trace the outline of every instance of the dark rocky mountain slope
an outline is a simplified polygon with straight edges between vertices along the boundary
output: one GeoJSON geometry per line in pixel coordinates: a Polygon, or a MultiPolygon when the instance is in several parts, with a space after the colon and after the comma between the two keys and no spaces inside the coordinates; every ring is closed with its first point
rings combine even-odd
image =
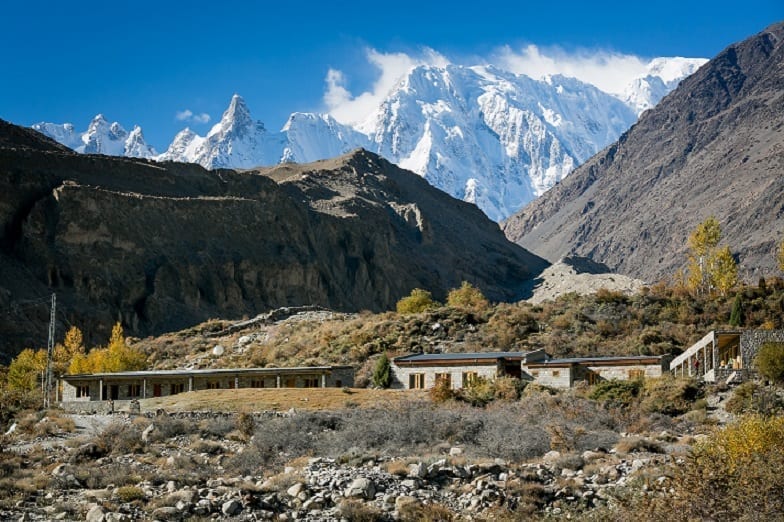
{"type": "Polygon", "coordinates": [[[35,133],[3,122],[0,126],[0,350],[5,356],[26,346],[45,346],[49,292],[58,293],[58,329],[61,333],[68,323],[82,326],[91,342],[104,342],[113,321],[122,320],[128,334],[143,335],[183,328],[212,317],[237,318],[280,306],[314,304],[347,311],[392,309],[396,301],[415,287],[429,288],[439,299],[463,280],[471,281],[495,301],[519,298],[525,283],[547,263],[511,242],[474,206],[454,199],[415,176],[362,149],[337,159],[306,165],[285,165],[262,171],[203,170],[200,166],[122,158],[73,154],[35,133]]]}
{"type": "Polygon", "coordinates": [[[738,256],[742,276],[755,281],[757,276],[776,274],[774,251],[784,232],[784,24],[779,23],[740,43],[730,46],[688,78],[617,141],[571,174],[561,183],[502,224],[507,237],[552,261],[568,254],[588,256],[618,272],[649,281],[666,278],[685,265],[688,233],[699,223],[712,214],[720,221],[726,241],[738,256]]]}

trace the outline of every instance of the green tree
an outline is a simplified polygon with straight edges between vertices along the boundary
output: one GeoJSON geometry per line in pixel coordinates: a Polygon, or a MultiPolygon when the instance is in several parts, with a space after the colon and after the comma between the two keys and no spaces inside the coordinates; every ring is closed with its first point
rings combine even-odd
{"type": "Polygon", "coordinates": [[[740,326],[742,322],[742,303],[740,294],[737,294],[734,299],[730,317],[729,322],[730,325],[736,327],[740,326]]]}
{"type": "Polygon", "coordinates": [[[389,359],[385,351],[378,360],[376,364],[372,378],[373,385],[382,388],[388,388],[391,383],[391,368],[389,359]]]}
{"type": "Polygon", "coordinates": [[[767,342],[762,345],[754,361],[757,369],[762,376],[771,381],[779,383],[784,383],[784,343],[778,342],[767,342]]]}
{"type": "Polygon", "coordinates": [[[430,292],[419,288],[414,288],[408,296],[401,298],[396,305],[397,312],[401,314],[408,314],[419,313],[434,308],[438,304],[434,301],[430,292]]]}
{"type": "Polygon", "coordinates": [[[483,311],[488,308],[489,302],[479,289],[475,287],[466,281],[463,281],[460,288],[453,289],[448,293],[447,300],[447,305],[450,307],[475,312],[483,311]]]}
{"type": "Polygon", "coordinates": [[[28,391],[32,391],[38,387],[38,379],[46,369],[46,364],[47,354],[45,350],[33,350],[28,348],[24,350],[15,357],[10,364],[8,369],[7,378],[8,387],[13,390],[28,391]]]}

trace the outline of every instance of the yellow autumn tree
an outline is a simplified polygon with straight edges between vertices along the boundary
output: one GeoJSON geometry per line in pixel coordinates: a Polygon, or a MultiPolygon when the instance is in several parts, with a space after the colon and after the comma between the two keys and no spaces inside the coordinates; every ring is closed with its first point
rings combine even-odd
{"type": "Polygon", "coordinates": [[[687,285],[690,290],[699,293],[706,293],[716,290],[724,295],[737,284],[738,269],[729,247],[718,248],[722,236],[720,224],[714,216],[710,216],[693,230],[688,239],[690,251],[688,262],[688,274],[686,280],[687,285]]]}
{"type": "Polygon", "coordinates": [[[476,312],[484,310],[489,306],[489,302],[480,290],[467,281],[463,281],[460,288],[450,290],[447,296],[447,304],[449,307],[476,312]]]}
{"type": "Polygon", "coordinates": [[[129,371],[146,369],[147,364],[146,355],[137,349],[127,345],[122,326],[119,322],[114,325],[108,345],[104,347],[96,347],[90,350],[86,355],[82,352],[73,355],[68,371],[71,374],[129,371]]]}
{"type": "Polygon", "coordinates": [[[106,354],[105,367],[102,371],[109,372],[117,372],[124,371],[141,370],[145,369],[147,364],[146,355],[142,352],[134,348],[127,345],[123,330],[121,325],[118,321],[113,327],[111,337],[108,345],[106,354]]]}
{"type": "Polygon", "coordinates": [[[738,283],[738,268],[729,247],[726,246],[715,251],[710,258],[710,279],[713,286],[724,296],[738,283]]]}
{"type": "Polygon", "coordinates": [[[777,260],[778,266],[781,271],[784,271],[784,241],[783,239],[778,248],[777,255],[777,260]]]}
{"type": "Polygon", "coordinates": [[[70,367],[75,357],[84,355],[85,348],[83,342],[83,336],[79,328],[72,326],[66,333],[63,343],[59,343],[55,345],[53,356],[53,372],[58,376],[68,372],[70,374],[70,367]]]}
{"type": "Polygon", "coordinates": [[[20,353],[12,360],[9,366],[7,376],[7,384],[10,389],[30,391],[36,389],[39,385],[39,380],[46,368],[47,355],[46,350],[35,350],[27,348],[20,353]]]}

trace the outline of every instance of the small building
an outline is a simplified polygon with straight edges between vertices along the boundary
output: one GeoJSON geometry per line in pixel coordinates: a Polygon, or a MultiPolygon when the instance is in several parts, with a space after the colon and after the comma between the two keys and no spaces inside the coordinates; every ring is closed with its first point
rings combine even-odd
{"type": "Polygon", "coordinates": [[[661,377],[669,368],[669,356],[614,356],[609,357],[594,357],[551,359],[524,363],[522,367],[524,379],[546,386],[562,388],[568,388],[580,383],[592,385],[605,380],[630,380],[640,378],[648,378],[661,377]]]}
{"type": "Polygon", "coordinates": [[[462,388],[477,377],[492,379],[503,376],[521,378],[522,362],[544,360],[546,355],[542,349],[530,352],[496,352],[474,353],[445,353],[417,354],[398,357],[393,360],[391,367],[392,378],[391,387],[399,389],[430,389],[440,380],[447,381],[450,388],[455,389],[462,388]]]}
{"type": "Polygon", "coordinates": [[[92,402],[95,406],[87,409],[101,410],[100,404],[112,401],[126,401],[165,396],[191,391],[212,389],[261,388],[305,388],[354,386],[354,369],[349,366],[323,366],[319,367],[209,369],[130,371],[124,372],[66,375],[60,378],[61,404],[65,409],[83,409],[92,402]]]}
{"type": "Polygon", "coordinates": [[[700,340],[670,362],[670,369],[675,376],[692,376],[710,382],[740,382],[750,379],[755,375],[754,368],[754,360],[761,346],[767,342],[784,342],[784,330],[715,330],[711,331],[700,340]]]}

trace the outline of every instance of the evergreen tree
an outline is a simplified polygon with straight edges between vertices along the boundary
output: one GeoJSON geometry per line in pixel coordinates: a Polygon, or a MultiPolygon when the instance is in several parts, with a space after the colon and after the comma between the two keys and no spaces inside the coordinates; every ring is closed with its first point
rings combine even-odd
{"type": "Polygon", "coordinates": [[[742,307],[741,298],[740,294],[737,294],[734,299],[731,313],[729,321],[729,325],[736,327],[740,326],[742,322],[742,307]]]}
{"type": "Polygon", "coordinates": [[[389,359],[385,351],[378,360],[373,374],[372,381],[374,386],[382,388],[388,388],[391,383],[391,368],[389,359]]]}

